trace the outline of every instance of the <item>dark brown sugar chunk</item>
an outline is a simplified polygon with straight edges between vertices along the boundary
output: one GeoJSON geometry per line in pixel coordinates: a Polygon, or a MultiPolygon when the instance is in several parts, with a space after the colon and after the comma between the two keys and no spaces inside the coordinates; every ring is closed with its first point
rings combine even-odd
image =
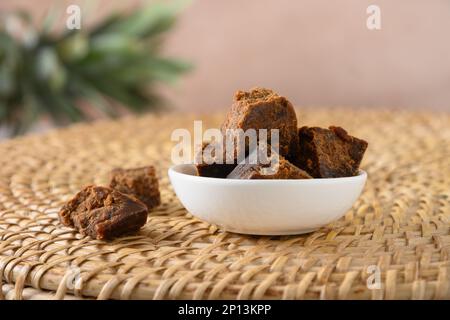
{"type": "Polygon", "coordinates": [[[197,166],[196,164],[197,170],[197,172],[199,176],[207,177],[222,178],[226,178],[229,173],[236,167],[236,165],[222,164],[198,164],[197,166]]]}
{"type": "Polygon", "coordinates": [[[299,146],[300,144],[299,155],[296,164],[315,178],[327,178],[353,176],[357,174],[362,159],[368,143],[365,141],[349,135],[344,129],[340,127],[330,126],[329,129],[314,127],[303,127],[299,129],[299,146]]]}
{"type": "Polygon", "coordinates": [[[210,142],[204,142],[201,149],[196,155],[195,164],[199,176],[208,177],[222,178],[226,178],[227,176],[236,166],[234,163],[230,164],[226,164],[225,148],[218,148],[217,149],[218,145],[210,142]],[[220,159],[216,152],[218,150],[222,153],[222,157],[220,159]],[[209,146],[212,148],[211,151],[205,150],[209,146]]]}
{"type": "Polygon", "coordinates": [[[158,180],[156,174],[155,168],[152,166],[146,166],[146,167],[127,169],[118,168],[111,171],[110,187],[123,193],[133,195],[146,204],[149,210],[150,210],[159,205],[161,202],[158,180]]]}
{"type": "MultiPolygon", "coordinates": [[[[222,125],[221,129],[224,135],[230,129],[241,129],[245,131],[249,129],[254,129],[258,132],[259,129],[267,129],[268,142],[274,147],[278,147],[279,153],[283,156],[287,156],[292,148],[298,148],[298,143],[297,120],[295,111],[291,103],[284,97],[280,96],[270,89],[258,88],[252,88],[249,92],[239,91],[235,94],[234,101],[228,114],[226,119],[222,125]],[[274,144],[270,139],[270,129],[279,129],[279,145],[274,144]]],[[[243,151],[237,150],[236,153],[243,151]]]]}
{"type": "Polygon", "coordinates": [[[62,224],[76,228],[82,235],[87,235],[95,239],[109,239],[126,234],[137,232],[146,222],[148,213],[147,207],[140,201],[132,196],[126,195],[116,190],[110,188],[98,186],[88,186],[79,192],[69,201],[63,206],[59,213],[59,217],[62,224]]]}
{"type": "Polygon", "coordinates": [[[271,163],[260,164],[253,164],[249,163],[251,161],[246,161],[247,163],[243,163],[238,165],[227,177],[229,179],[310,179],[312,178],[309,174],[297,167],[292,164],[282,156],[279,156],[278,163],[272,166],[271,167],[271,163]]]}

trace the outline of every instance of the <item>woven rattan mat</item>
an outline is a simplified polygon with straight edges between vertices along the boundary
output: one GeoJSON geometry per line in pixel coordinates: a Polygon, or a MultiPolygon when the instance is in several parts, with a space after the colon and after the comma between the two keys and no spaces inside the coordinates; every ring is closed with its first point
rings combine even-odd
{"type": "Polygon", "coordinates": [[[193,128],[193,119],[204,119],[204,128],[217,126],[224,115],[211,117],[171,115],[130,118],[115,122],[103,122],[93,125],[80,125],[48,134],[11,140],[0,144],[0,289],[0,297],[10,299],[56,298],[143,299],[254,299],[335,299],[450,298],[450,114],[409,113],[397,111],[361,111],[341,109],[310,109],[298,111],[301,124],[327,126],[331,124],[341,125],[351,133],[369,141],[369,147],[362,166],[369,174],[368,182],[362,195],[352,209],[340,220],[311,234],[279,237],[247,236],[223,232],[214,226],[195,219],[183,209],[170,187],[166,172],[170,162],[171,147],[170,134],[174,128],[193,128]],[[158,167],[162,191],[163,205],[151,214],[146,225],[138,235],[107,242],[92,240],[58,224],[57,213],[60,206],[84,185],[91,183],[105,184],[110,169],[119,166],[131,167],[152,164],[158,167]],[[381,286],[367,286],[367,279],[381,271],[381,286]]]}

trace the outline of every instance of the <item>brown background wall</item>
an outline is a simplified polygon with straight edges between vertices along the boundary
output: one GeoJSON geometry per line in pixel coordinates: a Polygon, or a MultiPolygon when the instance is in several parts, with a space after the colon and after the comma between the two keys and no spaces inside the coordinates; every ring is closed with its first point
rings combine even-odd
{"type": "MultiPolygon", "coordinates": [[[[179,109],[201,111],[216,110],[228,107],[234,91],[239,88],[247,88],[257,85],[270,87],[289,97],[295,105],[339,105],[365,107],[392,106],[410,108],[430,108],[450,111],[450,0],[371,0],[327,0],[195,0],[183,13],[175,30],[167,37],[166,50],[169,54],[183,57],[193,62],[197,67],[191,74],[181,80],[175,88],[166,91],[179,109]],[[366,9],[371,3],[381,6],[382,30],[370,32],[366,27],[366,9]]],[[[33,1],[1,0],[0,10],[21,7],[31,8],[36,16],[43,15],[56,1],[46,0],[33,1]]],[[[88,1],[58,1],[58,3],[79,3],[84,8],[86,4],[95,9],[89,16],[96,18],[123,5],[123,1],[101,1],[97,8],[88,1]]]]}

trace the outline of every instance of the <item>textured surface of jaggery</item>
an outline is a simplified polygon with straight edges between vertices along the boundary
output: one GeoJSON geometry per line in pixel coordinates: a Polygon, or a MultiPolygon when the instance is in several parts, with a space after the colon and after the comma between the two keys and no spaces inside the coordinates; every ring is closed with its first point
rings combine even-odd
{"type": "Polygon", "coordinates": [[[226,178],[229,173],[236,167],[236,165],[224,164],[197,164],[196,166],[198,175],[201,176],[205,177],[222,178],[226,178]]]}
{"type": "MultiPolygon", "coordinates": [[[[249,129],[254,129],[258,132],[259,129],[267,129],[268,142],[274,147],[279,147],[279,153],[283,156],[287,156],[293,153],[294,149],[298,148],[298,143],[297,120],[295,111],[291,103],[284,97],[280,96],[270,89],[259,88],[255,88],[247,92],[243,91],[239,91],[235,94],[234,101],[221,128],[222,132],[225,134],[227,129],[241,129],[245,131],[249,129]],[[270,141],[270,129],[279,129],[279,146],[270,141]]],[[[243,151],[237,150],[236,153],[243,151]]]]}
{"type": "Polygon", "coordinates": [[[357,174],[363,156],[368,144],[366,141],[351,136],[341,127],[330,126],[329,129],[314,127],[303,127],[299,129],[299,143],[300,147],[299,154],[296,164],[315,178],[327,178],[353,176],[357,174]]]}
{"type": "Polygon", "coordinates": [[[88,235],[95,239],[110,239],[125,234],[137,232],[146,222],[148,213],[147,208],[142,202],[132,196],[127,195],[111,188],[96,186],[88,186],[79,192],[63,206],[59,213],[59,218],[62,224],[76,228],[82,235],[88,235]]]}
{"type": "Polygon", "coordinates": [[[157,178],[155,168],[152,166],[147,166],[145,167],[128,169],[117,168],[111,171],[110,187],[123,193],[133,195],[146,204],[149,210],[150,210],[159,205],[161,202],[158,179],[157,178]]]}
{"type": "Polygon", "coordinates": [[[209,142],[204,142],[201,149],[196,155],[195,164],[199,176],[208,177],[222,178],[226,178],[229,173],[236,167],[236,163],[230,164],[226,164],[225,148],[212,148],[210,153],[204,150],[209,146],[215,147],[219,145],[209,142]],[[223,155],[221,159],[216,155],[217,150],[221,151],[223,155]]]}
{"type": "Polygon", "coordinates": [[[273,171],[268,171],[268,170],[272,163],[264,164],[249,164],[251,163],[240,164],[226,177],[229,179],[310,179],[312,178],[309,174],[297,167],[292,164],[282,156],[279,156],[278,164],[274,166],[273,171]],[[271,172],[275,171],[275,173],[271,172]]]}

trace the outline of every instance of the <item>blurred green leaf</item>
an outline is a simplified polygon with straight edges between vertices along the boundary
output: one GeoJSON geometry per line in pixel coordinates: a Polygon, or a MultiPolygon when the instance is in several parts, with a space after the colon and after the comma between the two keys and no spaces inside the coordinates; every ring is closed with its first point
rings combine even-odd
{"type": "Polygon", "coordinates": [[[65,84],[66,77],[66,73],[63,66],[61,64],[58,56],[53,48],[48,47],[44,47],[39,50],[36,57],[35,68],[36,66],[36,76],[38,80],[47,82],[49,84],[49,88],[54,91],[58,91],[62,89],[65,84]]]}
{"type": "Polygon", "coordinates": [[[156,34],[161,33],[170,29],[174,22],[180,6],[180,1],[171,4],[161,3],[156,3],[155,5],[144,8],[141,10],[137,10],[126,18],[115,21],[102,29],[103,33],[118,33],[143,38],[152,36],[156,34]]]}
{"type": "Polygon", "coordinates": [[[57,46],[57,50],[59,55],[63,61],[68,62],[72,62],[81,59],[87,55],[89,51],[89,44],[88,39],[83,33],[79,32],[75,32],[70,35],[62,40],[57,46]]]}
{"type": "Polygon", "coordinates": [[[118,52],[135,51],[140,47],[138,42],[136,38],[131,37],[121,34],[105,34],[94,37],[91,41],[91,50],[99,52],[110,52],[108,51],[118,52]]]}
{"type": "Polygon", "coordinates": [[[6,120],[6,118],[8,114],[8,110],[6,106],[6,105],[3,100],[0,100],[0,123],[1,123],[6,120]]]}
{"type": "Polygon", "coordinates": [[[10,69],[6,64],[2,64],[1,66],[0,64],[0,97],[6,97],[12,95],[15,87],[13,70],[10,69]]]}
{"type": "Polygon", "coordinates": [[[191,69],[191,65],[185,62],[154,57],[150,57],[131,65],[124,66],[115,72],[120,72],[120,78],[125,82],[131,82],[135,79],[141,79],[141,81],[161,81],[170,83],[174,83],[177,79],[179,74],[189,71],[191,69]]]}
{"type": "Polygon", "coordinates": [[[51,30],[57,20],[61,15],[63,11],[62,7],[60,2],[55,2],[50,8],[47,14],[44,18],[42,22],[42,34],[46,34],[50,33],[51,30]]]}
{"type": "Polygon", "coordinates": [[[28,128],[32,125],[32,123],[36,121],[40,112],[41,106],[38,101],[36,97],[26,85],[22,85],[23,89],[26,94],[24,96],[24,100],[22,113],[18,119],[17,124],[13,128],[15,134],[20,134],[25,133],[28,128]]]}

